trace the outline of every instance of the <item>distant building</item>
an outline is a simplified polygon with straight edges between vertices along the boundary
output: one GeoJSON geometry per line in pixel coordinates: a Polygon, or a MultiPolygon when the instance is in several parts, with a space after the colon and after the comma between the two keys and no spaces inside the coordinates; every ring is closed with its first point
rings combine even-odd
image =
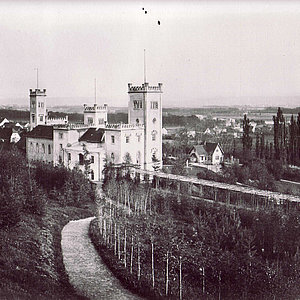
{"type": "Polygon", "coordinates": [[[0,127],[2,127],[7,123],[9,123],[9,121],[5,118],[0,118],[0,127]]]}
{"type": "Polygon", "coordinates": [[[18,132],[12,128],[0,128],[0,142],[5,143],[17,143],[21,138],[20,134],[18,132]]]}
{"type": "Polygon", "coordinates": [[[191,164],[216,165],[222,163],[224,160],[224,152],[220,145],[217,143],[211,143],[207,142],[202,145],[196,145],[190,150],[189,155],[189,163],[191,164]]]}

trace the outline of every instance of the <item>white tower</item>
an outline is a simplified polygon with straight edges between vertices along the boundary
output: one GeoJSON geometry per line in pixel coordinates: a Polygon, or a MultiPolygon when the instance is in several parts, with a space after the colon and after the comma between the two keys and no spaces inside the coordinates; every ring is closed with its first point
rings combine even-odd
{"type": "Polygon", "coordinates": [[[107,122],[107,115],[108,109],[107,104],[102,105],[104,106],[98,106],[95,102],[94,106],[86,106],[88,105],[84,104],[84,123],[85,125],[89,125],[97,127],[105,127],[105,125],[107,122]]]}
{"type": "Polygon", "coordinates": [[[40,89],[38,88],[34,90],[30,88],[30,130],[39,125],[44,125],[47,123],[47,119],[46,98],[46,89],[40,89]]]}
{"type": "Polygon", "coordinates": [[[129,100],[128,109],[128,124],[144,124],[144,169],[153,171],[153,167],[157,166],[162,167],[162,83],[158,83],[158,86],[149,86],[149,84],[145,82],[142,86],[133,86],[129,82],[128,87],[129,100]]]}

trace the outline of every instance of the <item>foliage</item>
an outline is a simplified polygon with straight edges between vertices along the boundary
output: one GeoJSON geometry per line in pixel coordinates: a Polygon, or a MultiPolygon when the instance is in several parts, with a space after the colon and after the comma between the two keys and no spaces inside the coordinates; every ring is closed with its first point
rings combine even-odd
{"type": "MultiPolygon", "coordinates": [[[[109,200],[103,208],[98,221],[99,227],[94,231],[101,234],[97,238],[98,245],[110,260],[115,256],[115,264],[119,260],[118,272],[122,280],[130,279],[129,285],[142,289],[152,290],[156,298],[166,295],[166,285],[168,285],[167,298],[174,299],[179,297],[180,289],[183,293],[183,299],[204,299],[217,297],[227,299],[271,299],[278,298],[293,299],[300,295],[300,259],[299,255],[300,239],[300,220],[297,212],[285,212],[278,209],[250,210],[201,201],[196,201],[191,198],[176,195],[177,187],[170,186],[170,194],[167,190],[152,189],[150,184],[137,184],[129,178],[110,178],[103,187],[109,200]],[[154,265],[155,282],[154,289],[152,279],[154,265]],[[180,274],[179,269],[182,265],[182,277],[179,281],[180,274]],[[151,263],[154,248],[154,264],[151,263]],[[169,281],[165,282],[167,270],[169,281]],[[168,270],[165,268],[168,258],[168,270]]],[[[252,172],[259,172],[262,165],[254,164],[252,172]]]]}
{"type": "Polygon", "coordinates": [[[79,206],[95,200],[95,192],[93,187],[81,171],[74,169],[71,171],[61,166],[54,166],[40,162],[36,162],[31,165],[28,164],[22,154],[15,149],[8,151],[4,150],[0,152],[0,212],[0,226],[12,226],[18,223],[20,215],[25,212],[35,215],[44,216],[46,204],[50,200],[54,200],[63,205],[70,204],[79,206]]]}

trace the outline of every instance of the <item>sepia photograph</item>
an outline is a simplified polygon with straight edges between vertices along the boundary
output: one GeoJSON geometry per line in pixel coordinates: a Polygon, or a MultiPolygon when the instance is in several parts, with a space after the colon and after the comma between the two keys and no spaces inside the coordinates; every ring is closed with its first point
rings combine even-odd
{"type": "Polygon", "coordinates": [[[284,0],[186,0],[119,1],[97,0],[0,0],[0,299],[7,300],[132,300],[293,300],[300,299],[300,1],[284,0]]]}

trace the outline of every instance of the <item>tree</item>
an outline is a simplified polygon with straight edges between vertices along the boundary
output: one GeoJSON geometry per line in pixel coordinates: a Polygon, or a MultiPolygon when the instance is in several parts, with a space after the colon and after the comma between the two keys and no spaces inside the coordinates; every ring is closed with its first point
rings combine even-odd
{"type": "Polygon", "coordinates": [[[250,130],[251,128],[249,119],[248,119],[246,114],[244,115],[243,124],[243,134],[242,138],[243,146],[243,152],[244,160],[247,161],[251,158],[252,139],[250,135],[250,130]]]}

